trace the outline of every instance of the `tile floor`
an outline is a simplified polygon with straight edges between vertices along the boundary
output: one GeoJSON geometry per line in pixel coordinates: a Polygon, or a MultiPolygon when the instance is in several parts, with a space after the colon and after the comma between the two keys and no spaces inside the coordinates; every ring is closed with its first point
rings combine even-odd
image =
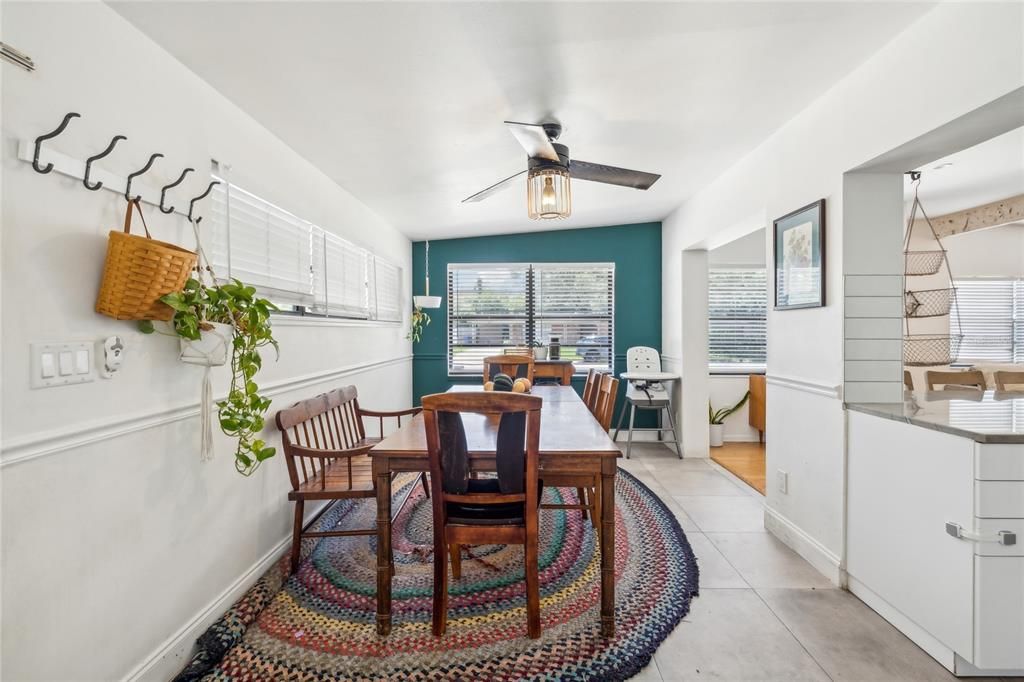
{"type": "Polygon", "coordinates": [[[657,651],[651,664],[634,679],[646,682],[706,679],[733,680],[950,680],[957,679],[850,593],[835,588],[817,571],[763,528],[761,495],[711,461],[698,459],[679,460],[667,447],[656,443],[634,444],[631,460],[621,459],[619,464],[657,493],[676,514],[697,558],[700,571],[700,596],[692,601],[690,613],[657,651]]]}

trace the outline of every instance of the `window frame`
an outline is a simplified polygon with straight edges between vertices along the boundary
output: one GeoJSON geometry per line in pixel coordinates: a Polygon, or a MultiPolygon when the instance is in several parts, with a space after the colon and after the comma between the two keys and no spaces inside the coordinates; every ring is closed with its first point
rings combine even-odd
{"type": "Polygon", "coordinates": [[[725,264],[708,265],[708,338],[707,342],[708,350],[708,373],[712,376],[764,375],[767,370],[767,322],[769,298],[768,266],[761,267],[749,264],[725,264]],[[760,271],[764,278],[764,318],[747,318],[733,317],[727,318],[711,317],[711,275],[713,271],[760,271]],[[711,358],[711,327],[712,319],[751,320],[763,320],[765,328],[764,345],[764,361],[759,363],[736,363],[714,362],[711,358]]]}
{"type": "MultiPolygon", "coordinates": [[[[483,370],[453,371],[452,364],[453,357],[452,330],[454,321],[475,318],[453,315],[454,297],[452,293],[452,270],[475,270],[507,268],[524,268],[526,277],[525,288],[525,311],[523,315],[504,315],[482,316],[475,319],[500,321],[507,320],[513,321],[522,320],[524,324],[524,347],[534,348],[530,344],[536,337],[537,326],[546,320],[608,321],[608,344],[593,344],[595,348],[607,349],[609,364],[602,369],[614,372],[615,356],[615,313],[616,264],[612,262],[582,262],[532,261],[528,262],[490,262],[448,263],[446,267],[446,348],[445,357],[447,377],[451,379],[483,377],[483,370]],[[608,301],[610,313],[606,316],[553,317],[549,316],[537,316],[536,277],[539,269],[558,267],[570,269],[574,266],[591,270],[603,268],[607,269],[610,282],[608,301]]],[[[573,376],[585,376],[590,367],[585,368],[580,364],[575,362],[573,376]]],[[[561,344],[579,348],[581,344],[561,344]]],[[[521,346],[506,346],[514,349],[521,346]]],[[[497,347],[482,345],[478,347],[497,347]]],[[[454,344],[461,347],[466,344],[454,344]]]]}

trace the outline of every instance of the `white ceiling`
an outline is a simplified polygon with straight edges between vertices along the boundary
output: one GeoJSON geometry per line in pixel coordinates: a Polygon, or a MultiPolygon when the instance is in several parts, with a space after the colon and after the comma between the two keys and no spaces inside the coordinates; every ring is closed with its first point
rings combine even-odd
{"type": "MultiPolygon", "coordinates": [[[[918,192],[921,202],[929,216],[936,216],[970,208],[1024,193],[1024,128],[1019,128],[964,150],[921,166],[922,177],[918,192]]],[[[908,176],[905,182],[905,193],[908,201],[913,198],[913,188],[908,176]]]]}
{"type": "Polygon", "coordinates": [[[550,1],[542,3],[361,3],[111,2],[116,10],[340,184],[413,239],[516,232],[659,220],[863,61],[929,8],[931,3],[731,3],[566,3],[550,1]],[[504,119],[533,122],[551,117],[564,123],[562,140],[579,159],[663,174],[662,179],[648,192],[581,181],[573,183],[573,217],[565,221],[529,221],[525,208],[525,182],[478,204],[460,204],[462,198],[525,168],[525,155],[501,123],[504,119]]]}

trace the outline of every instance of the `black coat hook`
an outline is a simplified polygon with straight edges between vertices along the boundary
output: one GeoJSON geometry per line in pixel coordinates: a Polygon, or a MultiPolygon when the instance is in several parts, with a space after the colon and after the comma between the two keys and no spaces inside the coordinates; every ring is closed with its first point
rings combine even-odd
{"type": "Polygon", "coordinates": [[[174,210],[174,206],[166,208],[164,207],[165,197],[167,190],[180,184],[184,179],[188,173],[194,171],[194,168],[189,167],[184,170],[176,181],[162,188],[159,208],[162,213],[167,214],[171,214],[174,210]]]}
{"type": "Polygon", "coordinates": [[[42,174],[50,173],[53,168],[53,164],[49,163],[45,166],[40,166],[39,161],[42,143],[44,141],[56,137],[62,133],[72,118],[80,117],[80,114],[73,112],[66,114],[60,125],[53,131],[36,138],[35,145],[33,162],[32,163],[34,170],[42,174]]]}
{"type": "Polygon", "coordinates": [[[103,182],[90,183],[91,166],[96,161],[110,154],[118,142],[127,139],[124,135],[116,135],[111,141],[105,150],[87,159],[85,165],[85,169],[83,183],[86,188],[95,191],[103,187],[103,182]]]}
{"type": "MultiPolygon", "coordinates": [[[[218,181],[212,181],[209,185],[207,189],[200,195],[192,199],[189,207],[188,218],[191,222],[193,214],[194,206],[198,200],[199,201],[208,196],[214,187],[221,183],[218,181]]],[[[201,217],[195,221],[197,224],[201,221],[201,217]]]]}
{"type": "Polygon", "coordinates": [[[145,166],[141,169],[127,176],[127,182],[124,195],[127,201],[131,201],[132,199],[130,192],[132,183],[135,177],[143,174],[149,170],[157,158],[162,158],[164,155],[160,153],[153,153],[151,156],[145,166]]]}

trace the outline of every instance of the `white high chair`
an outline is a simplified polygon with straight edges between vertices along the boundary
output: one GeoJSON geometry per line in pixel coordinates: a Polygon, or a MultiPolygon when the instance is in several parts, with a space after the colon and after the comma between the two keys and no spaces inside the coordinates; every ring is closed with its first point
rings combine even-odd
{"type": "Polygon", "coordinates": [[[683,457],[670,393],[664,383],[680,379],[678,375],[662,371],[660,355],[656,349],[648,347],[633,347],[628,349],[626,357],[627,371],[619,376],[627,381],[626,396],[615,431],[614,440],[617,440],[627,408],[630,410],[626,457],[630,458],[633,434],[640,431],[657,432],[660,439],[665,432],[671,432],[678,456],[683,457]],[[634,428],[635,413],[639,410],[657,410],[659,417],[659,425],[654,428],[634,428]],[[661,418],[663,411],[668,417],[668,428],[664,427],[661,418]]]}

